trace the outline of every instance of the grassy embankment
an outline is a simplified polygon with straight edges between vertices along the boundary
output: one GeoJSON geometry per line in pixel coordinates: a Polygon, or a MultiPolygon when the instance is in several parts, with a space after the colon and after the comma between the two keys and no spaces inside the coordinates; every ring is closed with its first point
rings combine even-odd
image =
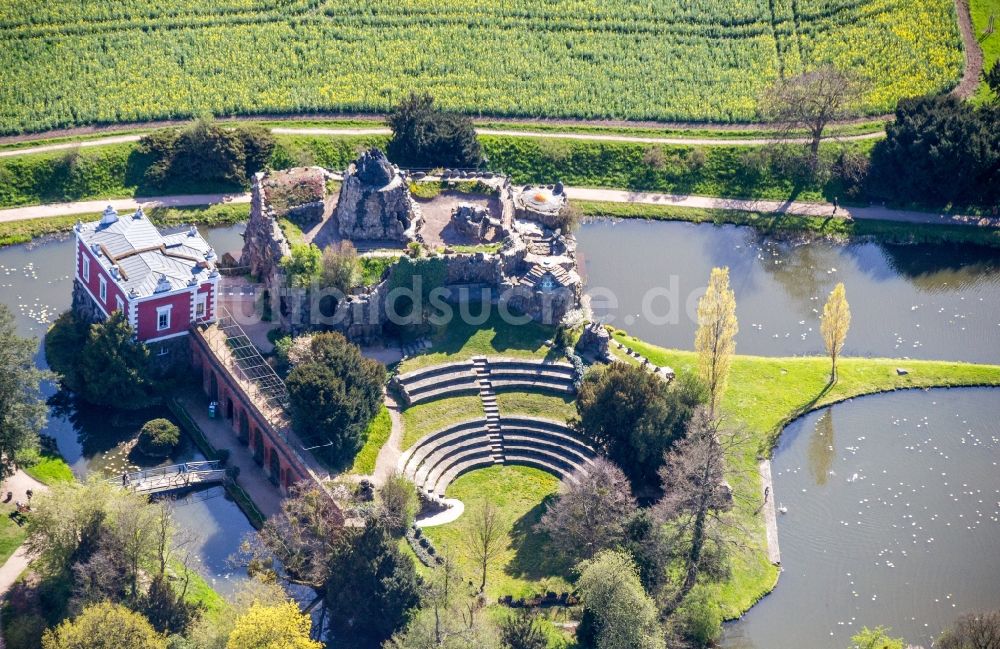
{"type": "MultiPolygon", "coordinates": [[[[737,499],[736,515],[752,533],[748,543],[751,552],[734,553],[731,580],[712,587],[728,618],[737,617],[773,588],[778,570],[767,562],[763,517],[754,513],[761,491],[756,465],[759,456],[768,456],[783,428],[794,419],[810,411],[851,398],[900,389],[989,385],[1000,386],[1000,366],[934,361],[851,358],[842,359],[839,366],[839,382],[828,387],[829,359],[822,357],[773,358],[737,355],[733,362],[728,388],[723,403],[723,412],[731,424],[743,426],[752,436],[752,441],[739,457],[730,458],[731,468],[730,481],[736,491],[747,497],[737,499]],[[910,373],[901,377],[895,372],[900,366],[910,373]]],[[[662,349],[619,332],[614,337],[657,364],[669,366],[680,372],[695,372],[697,360],[694,352],[662,349]]]]}
{"type": "MultiPolygon", "coordinates": [[[[147,213],[153,223],[161,227],[168,227],[192,224],[207,227],[215,227],[229,225],[244,221],[248,218],[249,210],[248,205],[230,204],[218,204],[204,207],[160,208],[151,209],[147,213]]],[[[37,237],[70,232],[77,221],[92,221],[100,218],[100,213],[91,213],[45,218],[37,218],[18,221],[0,222],[0,247],[26,243],[37,237]]]]}
{"type": "Polygon", "coordinates": [[[700,223],[729,224],[750,226],[765,234],[790,234],[808,237],[844,240],[855,238],[870,238],[889,243],[966,244],[1000,248],[1000,229],[960,225],[941,225],[859,219],[850,221],[839,218],[802,216],[786,214],[732,210],[679,207],[667,205],[633,204],[587,201],[573,201],[585,216],[600,217],[629,218],[700,223]]]}
{"type": "Polygon", "coordinates": [[[366,441],[363,447],[356,455],[352,466],[348,472],[352,474],[369,475],[374,471],[376,461],[379,451],[388,439],[391,433],[392,423],[388,409],[383,405],[377,415],[370,423],[366,431],[366,441]]]}

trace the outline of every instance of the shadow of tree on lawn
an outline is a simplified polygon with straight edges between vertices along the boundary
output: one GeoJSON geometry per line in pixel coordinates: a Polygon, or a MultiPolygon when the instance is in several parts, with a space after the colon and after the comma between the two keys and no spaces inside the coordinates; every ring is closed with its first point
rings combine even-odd
{"type": "Polygon", "coordinates": [[[515,556],[505,568],[505,573],[515,578],[536,581],[551,577],[560,577],[569,580],[571,576],[572,563],[550,548],[547,534],[536,530],[535,526],[557,494],[550,494],[540,503],[536,505],[515,522],[511,534],[511,547],[515,552],[515,556]]]}

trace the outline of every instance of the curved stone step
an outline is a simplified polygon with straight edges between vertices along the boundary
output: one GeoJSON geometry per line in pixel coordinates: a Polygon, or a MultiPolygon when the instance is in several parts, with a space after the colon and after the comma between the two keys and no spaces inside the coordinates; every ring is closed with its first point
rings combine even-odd
{"type": "Polygon", "coordinates": [[[459,435],[471,431],[481,431],[486,434],[487,420],[480,418],[459,423],[429,434],[419,439],[411,448],[404,452],[399,464],[400,471],[404,473],[414,473],[425,458],[442,444],[444,439],[455,435],[459,435]]]}
{"type": "Polygon", "coordinates": [[[484,449],[492,453],[492,442],[486,429],[457,433],[455,438],[436,446],[431,452],[427,454],[419,465],[413,467],[413,481],[417,484],[425,483],[432,475],[438,475],[448,467],[453,456],[460,455],[470,449],[484,449]]]}

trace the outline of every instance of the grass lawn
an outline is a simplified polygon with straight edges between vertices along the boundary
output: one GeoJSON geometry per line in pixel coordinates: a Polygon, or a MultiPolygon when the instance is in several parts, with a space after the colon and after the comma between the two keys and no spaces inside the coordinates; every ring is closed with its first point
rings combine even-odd
{"type": "MultiPolygon", "coordinates": [[[[969,5],[975,35],[978,42],[983,51],[984,65],[984,71],[989,71],[1000,58],[1000,0],[970,0],[969,5]],[[982,36],[988,27],[989,21],[991,15],[997,16],[994,20],[994,33],[984,38],[982,36]]],[[[975,99],[979,102],[985,102],[993,97],[985,82],[981,81],[975,99]]]]}
{"type": "MultiPolygon", "coordinates": [[[[544,358],[552,351],[542,343],[554,336],[555,329],[532,322],[517,325],[504,322],[499,314],[491,311],[489,318],[483,324],[470,324],[463,321],[457,312],[451,323],[434,337],[432,349],[404,361],[399,369],[401,373],[429,366],[465,360],[475,356],[497,356],[521,358],[544,358]]],[[[475,317],[479,314],[476,310],[470,309],[475,317]]]]}
{"type": "Polygon", "coordinates": [[[501,416],[514,415],[523,415],[548,419],[563,422],[577,415],[573,397],[548,394],[515,391],[511,392],[497,391],[497,402],[501,416]]]}
{"type": "Polygon", "coordinates": [[[57,455],[52,455],[42,452],[38,463],[28,467],[24,467],[25,474],[26,473],[40,482],[50,485],[61,482],[69,482],[74,481],[75,477],[70,467],[63,458],[57,455]]]}
{"type": "MultiPolygon", "coordinates": [[[[723,413],[732,424],[745,426],[754,440],[740,457],[731,458],[730,482],[735,490],[754,500],[737,499],[737,515],[752,534],[747,544],[751,551],[734,554],[730,581],[716,586],[718,600],[728,618],[737,617],[773,588],[779,572],[766,559],[766,544],[763,518],[753,512],[761,490],[756,465],[759,456],[768,456],[783,428],[793,419],[812,410],[854,397],[898,389],[984,385],[1000,385],[1000,367],[951,362],[853,358],[845,358],[839,363],[839,382],[828,390],[829,360],[824,357],[775,358],[737,355],[733,361],[728,388],[723,401],[723,413]],[[910,372],[900,377],[895,370],[901,366],[910,372]]],[[[697,358],[695,352],[668,350],[645,343],[618,331],[614,337],[659,365],[669,365],[678,373],[696,371],[697,358]]]]}
{"type": "Polygon", "coordinates": [[[392,424],[388,409],[383,405],[379,412],[369,425],[366,434],[366,443],[355,457],[353,465],[348,472],[353,474],[368,475],[374,471],[376,460],[380,450],[390,436],[392,424]]]}
{"type": "Polygon", "coordinates": [[[18,525],[10,516],[15,510],[13,502],[0,505],[0,565],[4,564],[7,560],[21,544],[24,540],[26,536],[26,528],[18,525]]]}
{"type": "Polygon", "coordinates": [[[488,501],[497,505],[510,528],[505,552],[487,571],[487,601],[494,601],[497,597],[508,594],[518,597],[541,593],[550,590],[558,592],[569,590],[569,566],[557,561],[544,548],[544,537],[534,532],[533,527],[544,511],[546,500],[557,491],[559,480],[552,475],[534,468],[515,466],[495,466],[473,471],[460,477],[447,488],[447,497],[460,499],[465,504],[466,513],[454,523],[439,527],[427,528],[425,532],[440,553],[452,552],[465,580],[471,580],[478,586],[480,573],[466,550],[465,540],[472,518],[471,513],[488,501]]]}
{"type": "Polygon", "coordinates": [[[482,406],[482,401],[478,395],[469,395],[435,400],[411,406],[402,412],[402,417],[404,430],[401,448],[405,450],[411,446],[423,436],[451,425],[485,416],[482,406]]]}

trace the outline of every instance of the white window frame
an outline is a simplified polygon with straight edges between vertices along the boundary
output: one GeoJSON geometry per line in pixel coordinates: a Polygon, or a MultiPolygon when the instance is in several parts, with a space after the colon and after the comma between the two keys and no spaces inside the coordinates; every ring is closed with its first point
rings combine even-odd
{"type": "Polygon", "coordinates": [[[85,282],[90,282],[90,261],[89,257],[85,254],[82,259],[82,276],[85,282]]]}
{"type": "Polygon", "coordinates": [[[167,306],[156,307],[157,317],[157,331],[160,332],[169,330],[171,326],[171,312],[174,305],[167,305],[167,306]],[[164,317],[166,324],[162,324],[164,317]]]}
{"type": "Polygon", "coordinates": [[[107,281],[102,274],[99,278],[99,293],[101,302],[107,304],[107,281]]]}
{"type": "Polygon", "coordinates": [[[124,314],[125,312],[125,304],[121,296],[115,295],[116,309],[124,314]]]}
{"type": "Polygon", "coordinates": [[[197,293],[195,300],[195,320],[198,321],[207,317],[207,294],[203,293],[197,293]]]}

